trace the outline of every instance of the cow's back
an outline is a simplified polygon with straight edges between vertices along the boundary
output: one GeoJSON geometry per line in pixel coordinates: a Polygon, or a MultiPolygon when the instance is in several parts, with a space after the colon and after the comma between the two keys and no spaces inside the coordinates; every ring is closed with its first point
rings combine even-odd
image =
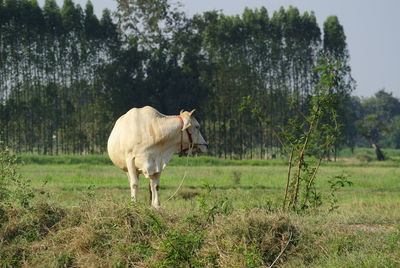
{"type": "Polygon", "coordinates": [[[147,106],[142,108],[133,108],[119,118],[115,124],[108,140],[108,146],[107,146],[109,157],[116,166],[126,171],[126,159],[131,155],[139,154],[145,150],[149,143],[149,137],[151,137],[148,132],[150,131],[158,132],[152,126],[156,118],[159,118],[164,116],[152,107],[147,106]]]}

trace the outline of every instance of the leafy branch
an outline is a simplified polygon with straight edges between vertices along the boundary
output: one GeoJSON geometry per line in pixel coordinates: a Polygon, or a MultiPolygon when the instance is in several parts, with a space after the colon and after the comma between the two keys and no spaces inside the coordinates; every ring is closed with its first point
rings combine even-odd
{"type": "Polygon", "coordinates": [[[290,153],[285,191],[283,205],[283,209],[297,211],[306,209],[310,207],[319,207],[322,203],[321,195],[317,191],[315,181],[322,162],[329,154],[331,148],[339,137],[341,125],[338,120],[338,106],[340,102],[341,93],[334,91],[339,82],[339,76],[340,62],[331,63],[328,58],[319,62],[320,65],[312,70],[320,74],[320,79],[309,101],[309,110],[305,113],[299,113],[290,119],[286,128],[283,128],[279,135],[285,148],[290,148],[290,153]]]}

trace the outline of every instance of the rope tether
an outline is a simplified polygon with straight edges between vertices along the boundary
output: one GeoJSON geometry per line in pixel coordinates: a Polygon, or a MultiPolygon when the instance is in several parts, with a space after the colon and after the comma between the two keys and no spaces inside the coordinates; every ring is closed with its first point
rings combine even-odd
{"type": "Polygon", "coordinates": [[[186,164],[184,174],[178,187],[176,191],[165,201],[162,203],[164,204],[173,198],[178,192],[182,186],[186,177],[187,173],[187,169],[188,165],[189,156],[191,156],[194,145],[195,144],[191,144],[191,145],[188,150],[188,152],[186,158],[186,164]]]}

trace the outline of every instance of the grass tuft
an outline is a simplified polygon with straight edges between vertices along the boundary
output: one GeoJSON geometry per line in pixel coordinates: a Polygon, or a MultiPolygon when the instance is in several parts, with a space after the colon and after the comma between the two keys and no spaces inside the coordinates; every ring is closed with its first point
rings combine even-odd
{"type": "Polygon", "coordinates": [[[273,215],[269,215],[259,210],[254,210],[244,213],[237,213],[224,217],[219,217],[215,224],[210,227],[207,233],[209,234],[207,238],[205,252],[214,252],[218,265],[222,267],[253,267],[268,266],[275,262],[277,264],[283,264],[293,248],[296,246],[298,233],[297,229],[286,216],[277,214],[273,215]]]}

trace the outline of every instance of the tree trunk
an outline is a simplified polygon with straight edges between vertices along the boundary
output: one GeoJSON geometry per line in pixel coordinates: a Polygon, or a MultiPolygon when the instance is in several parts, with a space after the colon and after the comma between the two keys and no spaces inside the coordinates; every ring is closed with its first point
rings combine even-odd
{"type": "Polygon", "coordinates": [[[378,161],[384,161],[385,159],[385,157],[383,153],[380,149],[380,148],[377,144],[373,143],[372,146],[374,148],[376,155],[378,161]]]}

